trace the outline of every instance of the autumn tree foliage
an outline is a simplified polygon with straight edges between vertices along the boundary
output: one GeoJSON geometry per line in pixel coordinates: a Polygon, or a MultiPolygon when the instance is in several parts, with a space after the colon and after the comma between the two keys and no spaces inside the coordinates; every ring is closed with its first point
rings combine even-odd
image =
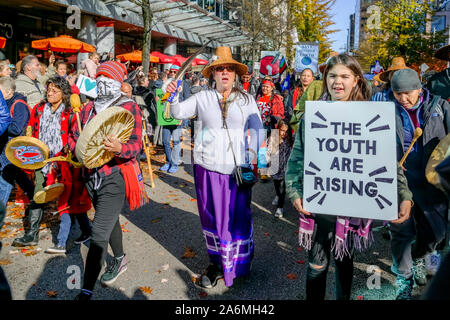
{"type": "Polygon", "coordinates": [[[434,53],[445,41],[445,31],[437,31],[431,30],[431,18],[433,14],[433,9],[430,1],[416,0],[393,0],[374,3],[377,7],[369,18],[365,30],[367,37],[361,44],[360,48],[357,54],[363,64],[372,64],[375,60],[379,60],[383,66],[389,66],[393,57],[400,56],[404,57],[408,65],[431,61],[434,53]]]}
{"type": "Polygon", "coordinates": [[[320,62],[325,61],[331,51],[331,42],[328,37],[332,33],[337,31],[329,28],[334,24],[331,18],[330,11],[331,7],[335,4],[335,0],[242,0],[243,16],[243,22],[242,29],[247,32],[252,39],[252,43],[244,47],[242,54],[246,59],[256,61],[259,59],[259,52],[265,50],[273,51],[278,51],[285,48],[288,60],[292,61],[295,53],[294,44],[290,36],[290,30],[296,27],[300,42],[314,42],[318,41],[320,44],[320,62]]]}

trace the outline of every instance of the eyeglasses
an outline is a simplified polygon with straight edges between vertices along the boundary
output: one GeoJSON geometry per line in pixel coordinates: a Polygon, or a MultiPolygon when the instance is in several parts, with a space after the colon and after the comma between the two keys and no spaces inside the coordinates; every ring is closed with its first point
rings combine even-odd
{"type": "Polygon", "coordinates": [[[215,68],[215,71],[222,72],[225,70],[229,72],[234,72],[235,70],[234,66],[219,66],[215,68]]]}
{"type": "Polygon", "coordinates": [[[55,94],[62,93],[62,92],[61,90],[49,89],[48,91],[47,89],[47,94],[55,94]]]}

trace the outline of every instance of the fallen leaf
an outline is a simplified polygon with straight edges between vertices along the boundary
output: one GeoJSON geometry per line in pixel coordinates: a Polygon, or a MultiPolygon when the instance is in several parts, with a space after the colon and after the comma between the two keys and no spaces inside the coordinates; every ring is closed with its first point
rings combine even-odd
{"type": "Polygon", "coordinates": [[[9,259],[4,259],[0,260],[0,265],[8,265],[12,263],[9,259]]]}
{"type": "Polygon", "coordinates": [[[150,222],[153,223],[157,223],[161,221],[161,218],[157,218],[155,219],[154,219],[150,222]]]}
{"type": "Polygon", "coordinates": [[[364,297],[362,296],[357,296],[357,300],[364,300],[364,297]]]}
{"type": "Polygon", "coordinates": [[[182,256],[183,260],[185,258],[192,258],[196,255],[194,251],[191,248],[187,247],[185,249],[184,255],[182,256]]]}
{"type": "Polygon", "coordinates": [[[297,251],[298,250],[299,251],[303,251],[303,248],[302,247],[298,247],[297,251]]]}
{"type": "Polygon", "coordinates": [[[47,292],[47,297],[52,298],[56,298],[57,296],[57,292],[52,290],[48,291],[47,292]]]}
{"type": "Polygon", "coordinates": [[[168,282],[168,279],[161,279],[161,283],[165,283],[168,282]]]}
{"type": "Polygon", "coordinates": [[[287,278],[291,280],[293,280],[297,278],[297,275],[290,273],[288,275],[287,273],[287,278]]]}
{"type": "Polygon", "coordinates": [[[37,254],[38,252],[38,250],[33,250],[31,251],[30,251],[26,253],[25,252],[25,256],[33,256],[37,254]]]}
{"type": "Polygon", "coordinates": [[[192,275],[191,278],[192,282],[196,284],[197,283],[198,283],[200,279],[200,275],[192,275]]]}
{"type": "Polygon", "coordinates": [[[295,261],[299,264],[303,264],[306,262],[303,260],[302,260],[295,261]]]}
{"type": "Polygon", "coordinates": [[[169,269],[169,264],[166,264],[162,266],[162,269],[165,271],[169,269]]]}
{"type": "Polygon", "coordinates": [[[170,194],[166,196],[170,198],[170,197],[174,197],[177,195],[173,194],[170,194]]]}
{"type": "Polygon", "coordinates": [[[267,237],[270,235],[268,234],[270,233],[266,232],[263,234],[267,237]]]}
{"type": "Polygon", "coordinates": [[[139,289],[145,293],[150,294],[152,294],[153,289],[150,287],[139,287],[139,289]]]}
{"type": "Polygon", "coordinates": [[[161,272],[161,270],[156,270],[158,271],[156,272],[160,274],[161,272]]]}
{"type": "Polygon", "coordinates": [[[202,290],[199,294],[199,295],[201,298],[205,298],[207,295],[207,293],[203,291],[202,290]]]}
{"type": "Polygon", "coordinates": [[[190,201],[193,202],[198,201],[196,199],[192,198],[191,197],[190,201]]]}

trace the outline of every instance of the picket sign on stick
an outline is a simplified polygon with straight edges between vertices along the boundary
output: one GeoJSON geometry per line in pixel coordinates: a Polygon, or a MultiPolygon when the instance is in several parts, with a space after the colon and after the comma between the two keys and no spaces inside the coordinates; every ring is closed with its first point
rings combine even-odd
{"type": "Polygon", "coordinates": [[[341,102],[307,101],[305,111],[304,190],[303,204],[306,210],[313,213],[382,220],[393,220],[398,218],[396,141],[395,122],[395,105],[391,102],[341,102]]]}

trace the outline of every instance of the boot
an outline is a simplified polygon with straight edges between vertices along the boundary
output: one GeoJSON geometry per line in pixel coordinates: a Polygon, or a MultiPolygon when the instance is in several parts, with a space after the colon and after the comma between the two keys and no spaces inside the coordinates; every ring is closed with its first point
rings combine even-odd
{"type": "Polygon", "coordinates": [[[32,203],[30,206],[28,215],[29,227],[25,232],[25,235],[21,238],[17,238],[13,241],[12,246],[19,247],[32,246],[38,244],[39,236],[39,230],[40,224],[43,214],[43,208],[32,203]]]}

